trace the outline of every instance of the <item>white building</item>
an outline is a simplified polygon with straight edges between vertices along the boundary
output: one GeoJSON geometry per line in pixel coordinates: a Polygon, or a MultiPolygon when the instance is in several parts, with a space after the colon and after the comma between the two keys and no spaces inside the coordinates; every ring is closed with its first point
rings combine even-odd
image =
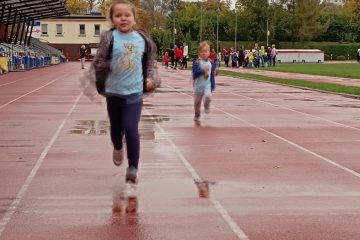
{"type": "Polygon", "coordinates": [[[345,0],[325,0],[326,3],[331,3],[336,5],[341,6],[345,3],[345,0]]]}
{"type": "Polygon", "coordinates": [[[87,48],[87,58],[91,58],[96,52],[100,38],[99,38],[102,31],[108,30],[111,26],[106,17],[99,15],[71,15],[69,16],[64,16],[40,20],[40,30],[41,28],[40,40],[41,40],[47,43],[51,46],[60,50],[71,61],[77,61],[79,58],[79,52],[80,46],[84,44],[87,48]]]}

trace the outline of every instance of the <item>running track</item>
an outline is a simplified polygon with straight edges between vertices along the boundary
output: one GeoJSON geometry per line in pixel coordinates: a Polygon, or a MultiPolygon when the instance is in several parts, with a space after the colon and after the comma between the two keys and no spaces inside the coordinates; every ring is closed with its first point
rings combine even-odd
{"type": "Polygon", "coordinates": [[[228,240],[232,239],[271,240],[360,240],[360,101],[330,94],[226,77],[218,77],[218,87],[213,97],[211,118],[203,120],[200,125],[194,125],[190,72],[159,69],[164,83],[156,95],[146,98],[141,123],[141,155],[139,191],[139,208],[136,214],[112,213],[113,199],[122,187],[125,167],[117,168],[111,162],[111,149],[105,106],[92,103],[79,91],[79,78],[82,74],[77,62],[54,67],[0,76],[0,240],[25,239],[113,239],[166,240],[199,239],[228,240]],[[199,178],[216,183],[211,186],[210,199],[199,198],[194,180],[199,178]]]}

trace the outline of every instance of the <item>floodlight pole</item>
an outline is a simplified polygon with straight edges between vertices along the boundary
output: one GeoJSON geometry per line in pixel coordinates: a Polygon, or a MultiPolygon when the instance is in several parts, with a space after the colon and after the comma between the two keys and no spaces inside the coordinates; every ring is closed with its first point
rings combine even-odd
{"type": "Polygon", "coordinates": [[[202,32],[203,18],[203,11],[202,0],[200,4],[201,4],[201,19],[200,34],[200,42],[202,42],[202,32]]]}
{"type": "Polygon", "coordinates": [[[216,49],[217,47],[216,52],[217,54],[219,50],[219,40],[218,36],[219,24],[219,10],[218,8],[217,15],[217,46],[216,49]]]}
{"type": "Polygon", "coordinates": [[[267,23],[266,30],[267,45],[268,47],[269,45],[269,0],[267,0],[267,15],[266,13],[267,17],[267,21],[266,25],[267,23]]]}
{"type": "Polygon", "coordinates": [[[237,37],[237,12],[235,9],[236,13],[236,18],[235,31],[235,47],[234,51],[236,51],[236,47],[237,37]]]}
{"type": "Polygon", "coordinates": [[[175,24],[175,18],[173,18],[173,46],[175,46],[176,42],[175,37],[176,33],[175,24]]]}

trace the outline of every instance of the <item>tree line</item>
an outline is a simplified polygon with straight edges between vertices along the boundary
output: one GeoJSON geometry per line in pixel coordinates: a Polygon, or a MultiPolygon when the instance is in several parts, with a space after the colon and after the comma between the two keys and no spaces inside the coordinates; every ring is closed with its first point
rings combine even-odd
{"type": "MultiPolygon", "coordinates": [[[[150,31],[158,46],[168,46],[174,42],[184,42],[198,41],[203,38],[215,43],[217,39],[221,41],[234,41],[235,37],[239,41],[265,41],[268,37],[271,42],[289,41],[294,42],[313,41],[360,42],[360,0],[346,0],[343,6],[337,6],[321,0],[278,0],[270,4],[268,0],[236,0],[235,9],[231,8],[231,1],[209,0],[194,2],[186,2],[178,0],[131,0],[138,9],[138,24],[140,28],[150,31]]],[[[78,14],[89,13],[95,9],[105,14],[113,0],[67,0],[67,4],[73,13],[78,14]]]]}

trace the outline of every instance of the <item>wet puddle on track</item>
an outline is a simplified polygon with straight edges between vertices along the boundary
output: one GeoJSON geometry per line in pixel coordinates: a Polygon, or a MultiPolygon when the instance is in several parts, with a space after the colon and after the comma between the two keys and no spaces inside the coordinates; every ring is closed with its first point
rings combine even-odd
{"type": "MultiPolygon", "coordinates": [[[[70,134],[87,135],[104,135],[108,134],[109,130],[109,120],[76,120],[72,127],[69,131],[70,134]]],[[[140,121],[139,127],[140,139],[147,140],[155,140],[155,123],[159,123],[170,120],[170,116],[160,115],[142,115],[140,121]]]]}

